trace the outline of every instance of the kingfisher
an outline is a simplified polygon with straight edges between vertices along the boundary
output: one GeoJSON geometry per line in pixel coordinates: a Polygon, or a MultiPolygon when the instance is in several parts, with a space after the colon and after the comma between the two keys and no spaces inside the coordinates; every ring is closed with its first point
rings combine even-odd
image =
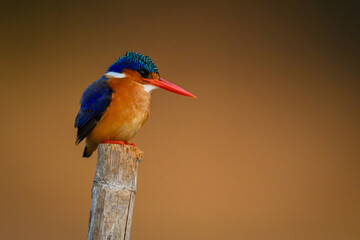
{"type": "Polygon", "coordinates": [[[80,109],[76,117],[74,126],[77,130],[76,145],[86,138],[83,157],[89,158],[100,143],[126,144],[135,145],[128,142],[140,129],[149,117],[151,106],[151,93],[154,89],[161,88],[168,91],[189,97],[196,98],[194,95],[180,87],[160,77],[158,69],[154,63],[149,57],[137,52],[132,51],[126,53],[115,61],[108,69],[106,73],[100,78],[87,87],[82,96],[80,102],[80,109]]]}

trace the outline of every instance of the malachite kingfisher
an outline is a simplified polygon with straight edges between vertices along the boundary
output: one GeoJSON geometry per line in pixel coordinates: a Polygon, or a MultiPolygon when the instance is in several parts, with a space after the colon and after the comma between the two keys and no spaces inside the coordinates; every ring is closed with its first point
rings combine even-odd
{"type": "Polygon", "coordinates": [[[82,140],[86,138],[85,148],[83,153],[83,157],[90,157],[100,143],[130,144],[127,142],[136,134],[146,121],[149,116],[151,105],[151,91],[155,89],[160,88],[182,95],[196,98],[194,95],[174,84],[167,81],[161,77],[157,67],[149,57],[139,53],[133,52],[127,52],[113,63],[108,69],[104,76],[91,84],[84,92],[80,101],[80,109],[75,120],[75,128],[77,128],[76,144],[79,144],[82,140]]]}

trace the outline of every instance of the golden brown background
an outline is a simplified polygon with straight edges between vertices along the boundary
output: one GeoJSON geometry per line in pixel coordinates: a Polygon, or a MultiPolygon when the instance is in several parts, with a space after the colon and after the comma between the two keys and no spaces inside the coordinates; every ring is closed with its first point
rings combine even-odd
{"type": "Polygon", "coordinates": [[[89,160],[81,158],[83,145],[75,146],[74,118],[79,108],[78,103],[84,89],[103,74],[114,60],[128,50],[139,51],[151,57],[158,66],[163,77],[180,85],[196,95],[198,99],[187,98],[159,90],[154,93],[151,117],[134,141],[146,154],[140,166],[132,235],[132,240],[205,239],[272,239],[360,239],[360,88],[359,79],[360,33],[359,1],[347,1],[312,3],[301,1],[246,2],[230,1],[206,2],[174,1],[14,1],[2,4],[0,27],[1,45],[0,70],[1,84],[0,104],[1,114],[0,135],[1,151],[0,239],[86,239],[91,189],[96,161],[96,154],[89,160]]]}

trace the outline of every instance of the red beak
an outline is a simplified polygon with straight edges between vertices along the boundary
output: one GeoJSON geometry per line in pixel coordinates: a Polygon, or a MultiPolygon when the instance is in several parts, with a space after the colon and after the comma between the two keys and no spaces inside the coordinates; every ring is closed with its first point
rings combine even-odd
{"type": "Polygon", "coordinates": [[[155,79],[149,79],[143,78],[144,81],[148,82],[152,85],[156,86],[169,91],[172,92],[182,95],[187,96],[194,98],[196,98],[196,96],[195,96],[189,92],[178,86],[172,83],[165,80],[166,79],[160,78],[159,80],[155,79]]]}

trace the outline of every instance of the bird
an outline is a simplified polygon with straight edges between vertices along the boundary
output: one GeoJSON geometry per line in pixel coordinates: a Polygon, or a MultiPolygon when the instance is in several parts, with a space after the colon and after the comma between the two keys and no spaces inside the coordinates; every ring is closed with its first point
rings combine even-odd
{"type": "Polygon", "coordinates": [[[83,93],[80,102],[80,109],[75,119],[74,127],[78,129],[75,144],[78,145],[81,141],[85,139],[85,146],[83,154],[83,158],[89,158],[97,148],[98,144],[105,143],[120,144],[122,145],[127,144],[135,146],[135,144],[128,142],[140,129],[149,117],[151,106],[151,92],[156,89],[160,88],[171,92],[190,97],[195,98],[197,97],[180,87],[162,78],[155,64],[148,56],[132,51],[128,51],[114,62],[108,69],[102,77],[88,86],[83,93]]]}

